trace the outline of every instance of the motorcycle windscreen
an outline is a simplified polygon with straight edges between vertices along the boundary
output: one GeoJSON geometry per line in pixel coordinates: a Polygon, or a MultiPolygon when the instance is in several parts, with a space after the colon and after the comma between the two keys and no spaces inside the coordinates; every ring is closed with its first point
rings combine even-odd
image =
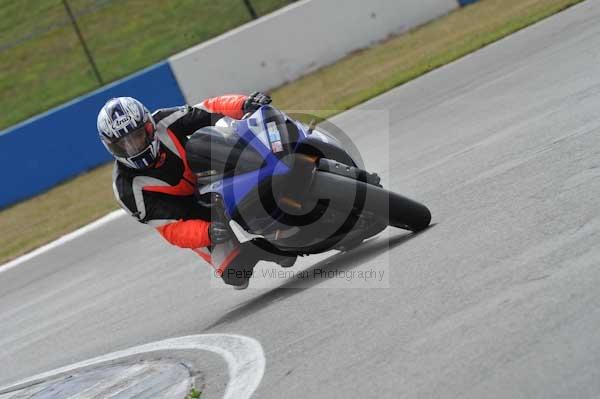
{"type": "Polygon", "coordinates": [[[293,152],[299,137],[298,127],[282,112],[271,106],[263,106],[253,114],[249,115],[246,119],[246,129],[253,134],[268,151],[280,159],[293,152]]]}

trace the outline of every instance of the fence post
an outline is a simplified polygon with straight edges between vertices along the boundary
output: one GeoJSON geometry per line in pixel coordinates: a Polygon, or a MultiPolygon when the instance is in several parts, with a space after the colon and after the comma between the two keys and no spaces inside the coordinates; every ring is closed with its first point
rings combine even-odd
{"type": "Polygon", "coordinates": [[[258,16],[255,10],[250,1],[251,0],[243,0],[244,3],[249,13],[253,19],[257,19],[258,17],[258,16]]]}
{"type": "Polygon", "coordinates": [[[95,63],[91,53],[89,50],[77,23],[76,19],[67,1],[68,0],[63,0],[63,4],[67,13],[68,14],[74,29],[77,35],[90,64],[97,79],[101,87],[103,85],[103,81],[101,77],[100,73],[95,63]]]}

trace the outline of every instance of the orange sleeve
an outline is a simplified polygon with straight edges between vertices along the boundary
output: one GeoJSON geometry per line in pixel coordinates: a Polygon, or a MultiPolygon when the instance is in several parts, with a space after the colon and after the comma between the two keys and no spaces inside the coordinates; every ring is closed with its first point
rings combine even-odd
{"type": "Polygon", "coordinates": [[[201,104],[201,106],[211,113],[219,113],[235,119],[240,119],[244,116],[243,105],[247,98],[245,95],[225,95],[223,96],[215,97],[204,100],[201,104]]]}
{"type": "Polygon", "coordinates": [[[161,235],[171,244],[183,248],[195,249],[211,245],[211,242],[208,230],[211,223],[203,220],[179,220],[156,228],[161,235]]]}

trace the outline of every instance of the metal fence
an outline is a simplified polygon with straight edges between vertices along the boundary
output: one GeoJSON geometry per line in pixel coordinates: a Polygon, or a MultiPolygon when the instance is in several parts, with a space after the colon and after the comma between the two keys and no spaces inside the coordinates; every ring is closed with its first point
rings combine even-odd
{"type": "MultiPolygon", "coordinates": [[[[13,37],[9,35],[3,35],[0,44],[0,53],[4,52],[10,49],[58,28],[71,24],[71,20],[65,7],[64,14],[55,20],[43,21],[41,25],[37,26],[32,26],[31,30],[20,35],[13,37]]],[[[76,18],[87,15],[116,0],[95,0],[83,8],[78,10],[75,16],[76,18]]],[[[65,0],[62,5],[57,2],[57,7],[64,7],[68,6],[68,2],[65,0]]]]}
{"type": "MultiPolygon", "coordinates": [[[[73,27],[74,31],[78,38],[99,83],[103,85],[101,75],[95,63],[93,54],[89,49],[86,43],[86,39],[79,25],[78,20],[83,17],[93,13],[112,3],[120,0],[90,0],[84,1],[62,0],[56,4],[57,8],[63,7],[63,12],[58,14],[56,18],[33,26],[31,31],[25,32],[15,37],[6,34],[0,43],[0,55],[5,52],[28,41],[44,35],[54,30],[70,25],[73,27]],[[78,7],[74,8],[70,3],[77,3],[78,7]]],[[[261,14],[255,7],[252,0],[240,0],[240,4],[245,8],[249,16],[253,19],[259,18],[261,14]]],[[[298,0],[287,0],[288,3],[292,3],[298,0]]]]}

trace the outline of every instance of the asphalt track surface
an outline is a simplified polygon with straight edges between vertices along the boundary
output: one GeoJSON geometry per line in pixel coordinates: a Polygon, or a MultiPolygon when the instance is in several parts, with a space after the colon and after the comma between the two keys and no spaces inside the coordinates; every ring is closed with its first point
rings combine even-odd
{"type": "MultiPolygon", "coordinates": [[[[600,396],[600,233],[600,2],[590,0],[373,100],[337,119],[361,148],[370,170],[383,171],[393,189],[425,202],[433,211],[435,227],[414,237],[397,230],[368,243],[348,254],[335,256],[317,266],[331,270],[352,270],[363,265],[389,272],[389,288],[328,288],[328,279],[306,278],[300,289],[285,281],[272,281],[270,287],[239,292],[211,287],[208,270],[193,254],[168,247],[156,234],[124,217],[0,275],[0,384],[109,352],[175,336],[213,332],[243,334],[259,340],[265,349],[266,370],[256,398],[417,398],[580,398],[600,396]],[[372,139],[379,122],[361,114],[365,110],[386,110],[390,118],[390,140],[372,139]]],[[[323,257],[303,259],[295,270],[309,269],[323,257]]]]}

